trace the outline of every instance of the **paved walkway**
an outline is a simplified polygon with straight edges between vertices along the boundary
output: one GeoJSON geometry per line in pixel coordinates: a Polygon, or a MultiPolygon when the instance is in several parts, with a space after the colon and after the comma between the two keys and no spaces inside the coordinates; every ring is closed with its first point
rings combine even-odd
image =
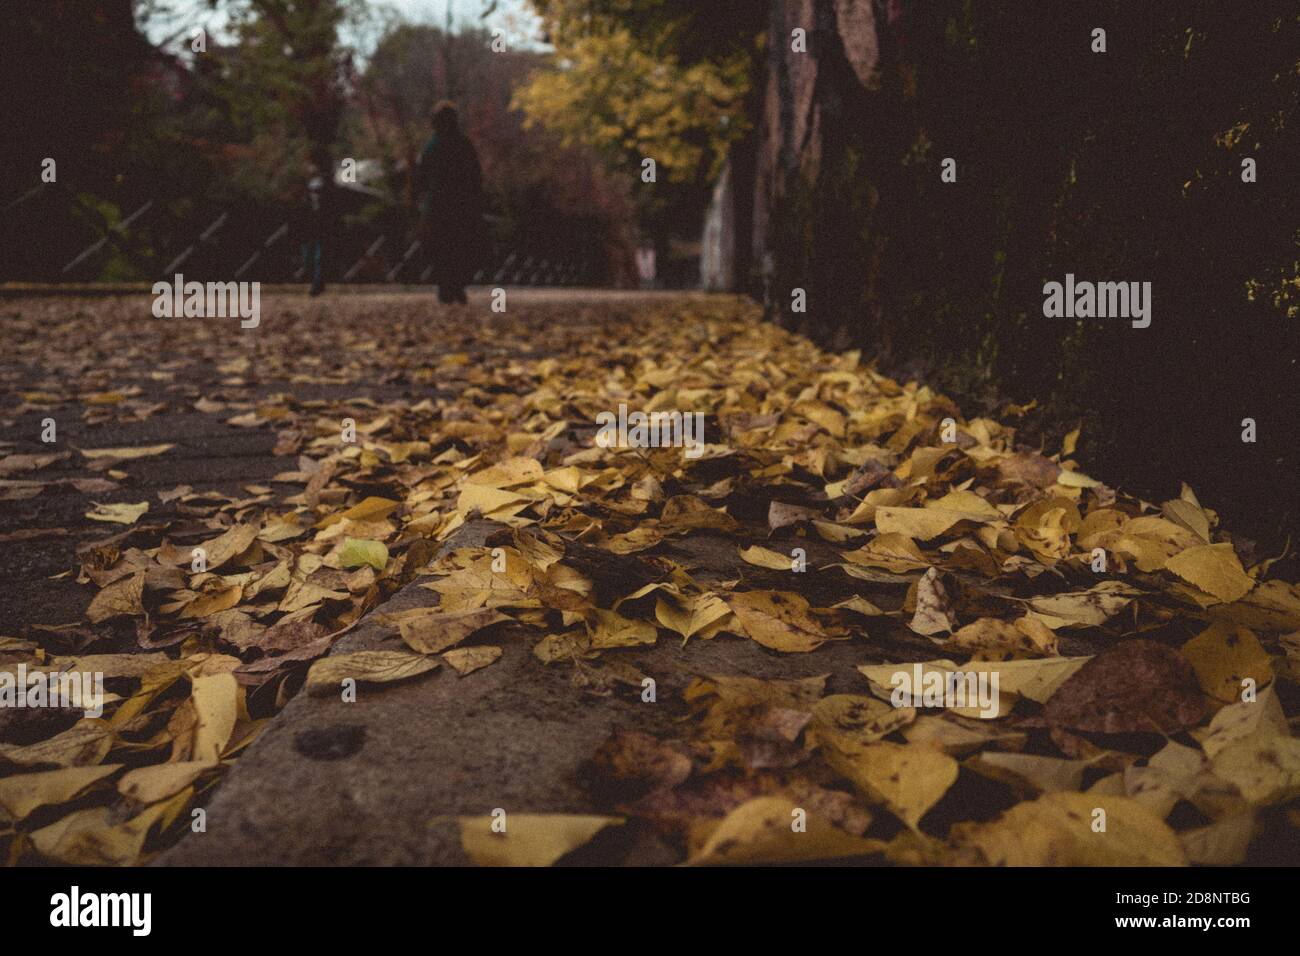
{"type": "Polygon", "coordinates": [[[901,862],[1099,862],[1269,862],[1296,845],[1286,802],[1300,790],[1300,753],[1284,719],[1295,712],[1300,590],[1243,563],[1193,496],[1155,506],[1126,499],[1057,455],[1019,449],[1002,423],[965,419],[949,400],[759,323],[753,305],[722,297],[509,289],[503,315],[481,289],[466,308],[438,308],[425,291],[264,295],[260,327],[241,331],[237,319],[153,319],[148,296],[0,297],[0,318],[13,345],[0,360],[0,577],[7,585],[0,665],[94,654],[123,700],[98,724],[61,710],[40,721],[0,711],[0,850],[21,859],[178,864],[457,864],[486,857],[473,828],[502,810],[526,835],[485,846],[514,860],[619,863],[852,858],[901,862]],[[891,707],[870,667],[973,658],[1005,678],[997,720],[974,720],[966,709],[891,707]],[[707,407],[705,448],[603,449],[593,422],[620,405],[664,411],[707,407]],[[373,667],[375,651],[419,675],[360,682],[352,701],[333,679],[300,693],[312,673],[373,667]],[[1243,675],[1263,689],[1250,734],[1217,741],[1210,718],[1234,707],[1243,675]],[[1071,829],[1084,802],[1102,802],[1123,826],[1095,841],[1071,829]],[[36,799],[14,779],[108,766],[85,791],[51,776],[36,799]],[[196,544],[211,548],[213,568],[193,572],[187,558],[196,544]],[[808,831],[789,829],[790,810],[811,815],[808,831]],[[132,666],[142,652],[184,662],[132,666]],[[463,635],[454,614],[483,615],[463,635]],[[186,832],[197,809],[207,829],[186,832]]]}

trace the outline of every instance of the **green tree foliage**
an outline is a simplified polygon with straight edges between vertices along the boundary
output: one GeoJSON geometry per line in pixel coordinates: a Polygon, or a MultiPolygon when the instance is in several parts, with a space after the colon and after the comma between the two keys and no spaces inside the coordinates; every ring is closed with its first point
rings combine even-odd
{"type": "Polygon", "coordinates": [[[243,166],[242,184],[251,191],[281,194],[307,178],[308,164],[324,170],[332,167],[355,54],[341,40],[340,31],[347,22],[357,23],[366,16],[365,5],[356,0],[214,0],[227,8],[237,44],[219,52],[221,91],[228,100],[231,117],[247,138],[249,162],[243,166]]]}

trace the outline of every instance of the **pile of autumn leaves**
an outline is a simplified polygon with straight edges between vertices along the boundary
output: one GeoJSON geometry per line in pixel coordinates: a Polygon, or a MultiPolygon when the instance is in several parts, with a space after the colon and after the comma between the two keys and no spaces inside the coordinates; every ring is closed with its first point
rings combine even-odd
{"type": "Polygon", "coordinates": [[[186,831],[189,807],[297,688],[336,694],[345,679],[374,684],[418,678],[445,664],[465,677],[501,656],[481,633],[507,620],[535,627],[538,666],[570,667],[587,692],[641,695],[646,676],[619,658],[619,649],[675,641],[750,639],[776,654],[808,654],[830,641],[861,644],[856,671],[790,681],[715,674],[690,685],[683,735],[670,741],[621,730],[591,758],[592,784],[610,800],[607,816],[513,816],[504,835],[487,819],[462,820],[464,849],[478,862],[550,864],[611,826],[649,827],[694,863],[873,857],[908,863],[1241,863],[1265,813],[1297,825],[1288,803],[1300,794],[1300,741],[1291,737],[1284,706],[1300,676],[1300,588],[1265,578],[1268,561],[1247,567],[1190,490],[1159,506],[1125,498],[1070,463],[1073,440],[1055,457],[1014,448],[1014,429],[990,419],[963,420],[948,400],[917,384],[900,385],[863,366],[857,354],[830,356],[768,324],[734,300],[690,300],[571,340],[562,359],[440,357],[422,373],[456,395],[365,410],[278,403],[233,424],[274,428],[297,464],[245,499],[182,494],[209,527],[144,543],[127,532],[85,551],[80,578],[99,587],[87,613],[92,625],[135,627],[144,653],[50,658],[32,641],[0,637],[0,665],[103,671],[113,692],[106,714],[25,746],[0,745],[0,834],[10,858],[128,864],[186,831]],[[920,671],[996,673],[1000,692],[992,718],[973,707],[898,707],[889,701],[898,664],[872,640],[901,629],[935,649],[920,671]],[[695,460],[674,449],[601,449],[594,441],[596,415],[618,407],[706,412],[706,450],[695,460]],[[790,583],[763,590],[674,561],[667,550],[699,535],[733,538],[738,560],[790,583]],[[341,633],[370,612],[402,637],[407,649],[323,656],[341,633]],[[438,592],[438,606],[386,614],[382,602],[408,583],[438,592]],[[488,548],[456,547],[455,532],[480,517],[503,526],[488,548]],[[812,576],[833,576],[837,599],[816,607],[802,592],[812,576]],[[792,550],[815,543],[838,559],[801,565],[792,550]],[[357,416],[357,442],[340,441],[340,419],[357,416]],[[207,570],[193,571],[193,547],[204,548],[207,570]]]}

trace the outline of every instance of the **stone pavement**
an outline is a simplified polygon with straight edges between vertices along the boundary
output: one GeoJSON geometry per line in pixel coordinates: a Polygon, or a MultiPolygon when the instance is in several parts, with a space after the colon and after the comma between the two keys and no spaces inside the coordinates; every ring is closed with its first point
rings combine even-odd
{"type": "MultiPolygon", "coordinates": [[[[493,632],[504,653],[498,663],[459,679],[448,667],[403,684],[362,685],[356,703],[299,693],[199,804],[207,813],[207,832],[189,835],[157,860],[160,865],[452,864],[465,862],[454,817],[486,814],[497,807],[524,812],[599,812],[608,802],[587,787],[582,765],[615,727],[666,735],[687,712],[680,693],[697,674],[740,673],[758,677],[800,677],[846,670],[863,659],[861,648],[844,642],[812,655],[781,655],[746,641],[692,642],[688,651],[671,639],[620,656],[659,684],[656,704],[642,703],[639,688],[621,687],[608,696],[585,692],[568,667],[539,667],[531,654],[530,630],[517,625],[493,632]]],[[[136,400],[167,406],[142,421],[93,424],[59,409],[27,408],[0,432],[18,453],[49,450],[34,439],[47,412],[57,415],[61,441],[77,448],[175,444],[175,449],[131,470],[129,485],[117,494],[86,496],[66,483],[4,507],[0,533],[13,536],[11,546],[0,549],[0,577],[6,582],[6,627],[17,634],[34,625],[57,626],[81,620],[94,590],[72,580],[79,546],[120,532],[82,517],[94,501],[151,499],[150,521],[176,517],[175,505],[157,502],[157,493],[180,485],[227,494],[270,479],[287,466],[268,430],[232,428],[218,415],[196,411],[192,403],[205,397],[243,407],[290,389],[298,400],[415,398],[422,394],[406,383],[360,382],[332,385],[292,383],[292,356],[279,374],[232,375],[215,364],[116,369],[103,377],[103,388],[141,388],[136,400]]],[[[430,306],[426,295],[342,292],[316,300],[289,293],[265,300],[267,309],[344,312],[359,305],[413,313],[415,322],[430,306]]],[[[648,299],[641,293],[521,289],[510,291],[512,305],[559,312],[572,303],[622,305],[648,299]]],[[[141,300],[99,296],[80,299],[0,299],[0,312],[48,308],[87,322],[98,308],[140,307],[141,300]]],[[[647,832],[629,826],[617,834],[616,846],[597,845],[601,861],[671,862],[674,854],[647,832]]],[[[689,548],[714,578],[755,572],[737,560],[733,541],[692,538],[689,548]]],[[[404,647],[392,628],[373,622],[373,615],[335,645],[333,653],[404,647]]],[[[8,390],[48,389],[59,384],[35,366],[2,366],[8,390]]],[[[413,582],[380,608],[387,613],[435,603],[435,594],[413,582]]],[[[501,525],[479,521],[459,530],[441,551],[480,544],[501,525]]],[[[926,643],[904,633],[895,655],[920,660],[929,655],[926,643]]],[[[41,478],[94,477],[63,462],[41,478]]],[[[134,650],[127,639],[112,649],[134,650]]]]}
{"type": "Polygon", "coordinates": [[[1076,802],[1107,799],[1145,835],[1071,843],[1081,863],[1265,861],[1294,823],[1277,807],[1300,777],[1267,769],[1297,750],[1285,720],[1296,708],[1293,632],[1300,624],[1300,589],[1271,579],[1190,495],[1156,506],[1122,496],[1060,455],[1018,447],[1005,424],[979,418],[940,438],[961,411],[923,385],[896,382],[758,320],[754,305],[726,297],[668,300],[636,294],[511,291],[510,315],[494,321],[483,292],[464,310],[434,307],[426,294],[267,295],[258,335],[210,321],[149,322],[147,297],[0,299],[0,316],[19,336],[0,362],[0,572],[5,582],[6,665],[106,653],[129,700],[97,725],[60,710],[38,726],[0,725],[0,769],[10,774],[0,839],[41,859],[170,865],[465,864],[460,816],[563,814],[625,818],[569,854],[564,862],[655,864],[739,845],[764,860],[886,855],[896,862],[1021,860],[1020,812],[1049,828],[1035,853],[1075,839],[1076,802]],[[1017,682],[996,722],[893,705],[871,696],[860,666],[971,658],[1017,682]],[[670,407],[713,407],[706,455],[595,443],[597,413],[624,404],[670,407]],[[404,643],[387,616],[436,604],[435,583],[465,611],[500,602],[514,617],[483,625],[470,644],[500,647],[499,661],[461,676],[441,653],[462,637],[453,613],[429,622],[437,646],[404,643]],[[309,661],[330,646],[330,656],[393,650],[427,671],[406,680],[294,696],[309,661]],[[1245,672],[1271,695],[1259,737],[1198,747],[1205,699],[1245,672]],[[35,768],[105,763],[123,778],[28,807],[14,800],[35,768]],[[1142,783],[1146,760],[1209,762],[1177,814],[1142,783]],[[125,778],[194,761],[201,775],[170,789],[137,790],[125,778]],[[816,814],[817,841],[791,843],[786,813],[793,794],[816,814]],[[192,545],[236,540],[210,569],[186,569],[192,545]],[[91,520],[95,505],[142,505],[121,524],[91,520]],[[512,544],[516,569],[486,571],[487,549],[512,544]],[[139,650],[166,650],[170,659],[136,672],[139,650]],[[202,809],[207,828],[185,833],[189,811],[202,809]],[[1102,542],[1116,564],[1107,571],[1088,542],[1102,542]],[[150,689],[155,667],[171,675],[162,694],[150,689]],[[103,740],[103,750],[79,749],[83,732],[103,740]],[[343,557],[377,545],[383,559],[343,557]],[[811,575],[787,561],[796,544],[811,575]],[[38,438],[52,417],[59,443],[38,438]]]}
{"type": "MultiPolygon", "coordinates": [[[[649,648],[623,650],[618,657],[657,681],[657,702],[643,703],[639,688],[623,687],[608,697],[588,694],[574,684],[569,667],[541,667],[530,652],[536,633],[515,625],[481,641],[501,645],[504,656],[493,665],[460,678],[447,667],[404,683],[359,687],[356,703],[300,693],[237,761],[205,806],[208,831],[189,835],[157,861],[159,865],[404,865],[468,863],[461,848],[456,816],[486,816],[497,808],[520,813],[597,813],[608,809],[604,795],[591,789],[583,765],[616,727],[667,737],[686,713],[681,693],[694,676],[715,672],[767,678],[795,678],[848,670],[863,659],[861,646],[843,642],[812,655],[779,655],[745,641],[695,641],[687,648],[668,638],[649,648]]],[[[615,844],[587,848],[600,862],[673,863],[676,856],[646,830],[627,826],[612,834],[615,844]]],[[[336,644],[332,653],[405,649],[391,627],[366,622],[336,644]]],[[[391,612],[434,603],[434,593],[411,583],[382,607],[391,612]]],[[[476,521],[447,541],[445,548],[481,546],[497,524],[476,521]]],[[[916,660],[927,653],[918,642],[916,660]]]]}
{"type": "MultiPolygon", "coordinates": [[[[151,498],[149,520],[174,518],[177,506],[157,500],[157,492],[188,484],[197,492],[240,493],[243,486],[263,482],[286,468],[286,458],[274,455],[275,435],[263,429],[234,428],[216,414],[197,411],[193,404],[200,399],[252,405],[285,390],[301,400],[352,399],[380,401],[435,394],[434,390],[379,379],[333,384],[294,382],[296,370],[289,355],[279,367],[236,376],[221,370],[223,353],[209,350],[210,362],[198,364],[166,347],[175,336],[142,327],[141,338],[159,346],[156,365],[123,360],[127,345],[116,332],[84,348],[85,335],[62,337],[57,330],[60,322],[96,325],[100,310],[119,313],[132,308],[147,317],[150,299],[113,286],[79,290],[78,296],[0,294],[0,327],[19,314],[42,313],[51,352],[73,351],[46,365],[16,361],[12,351],[0,356],[0,457],[6,452],[41,454],[52,450],[39,440],[42,419],[52,415],[58,422],[59,449],[176,444],[172,451],[131,470],[131,481],[115,493],[88,495],[63,482],[25,500],[0,501],[0,581],[4,582],[4,626],[13,632],[35,625],[60,625],[80,620],[92,595],[90,590],[59,574],[77,566],[76,547],[122,530],[120,526],[99,524],[83,517],[92,504],[151,498]],[[134,401],[165,406],[140,421],[87,422],[71,382],[57,371],[67,362],[108,391],[138,388],[134,401]],[[5,416],[24,392],[70,390],[62,403],[26,405],[18,415],[5,416]]],[[[379,310],[416,324],[439,316],[431,288],[418,287],[396,293],[387,287],[346,287],[314,300],[300,291],[266,294],[263,311],[363,325],[379,310]]],[[[653,298],[655,294],[616,291],[536,289],[508,289],[511,305],[558,315],[574,303],[626,304],[653,298]]],[[[62,463],[33,475],[0,475],[4,478],[92,478],[96,474],[62,463]]],[[[488,311],[488,291],[472,291],[471,308],[488,311]]],[[[494,349],[491,340],[469,342],[471,353],[494,349]]],[[[473,329],[459,330],[473,340],[473,329]]]]}

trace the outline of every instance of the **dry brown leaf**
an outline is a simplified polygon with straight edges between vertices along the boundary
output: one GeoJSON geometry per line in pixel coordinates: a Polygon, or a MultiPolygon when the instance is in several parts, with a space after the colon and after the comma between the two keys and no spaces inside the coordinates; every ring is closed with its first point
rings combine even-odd
{"type": "Polygon", "coordinates": [[[811,614],[808,602],[800,595],[790,592],[764,591],[751,591],[731,595],[728,602],[746,635],[763,646],[789,653],[805,653],[814,650],[831,637],[811,614]]]}

